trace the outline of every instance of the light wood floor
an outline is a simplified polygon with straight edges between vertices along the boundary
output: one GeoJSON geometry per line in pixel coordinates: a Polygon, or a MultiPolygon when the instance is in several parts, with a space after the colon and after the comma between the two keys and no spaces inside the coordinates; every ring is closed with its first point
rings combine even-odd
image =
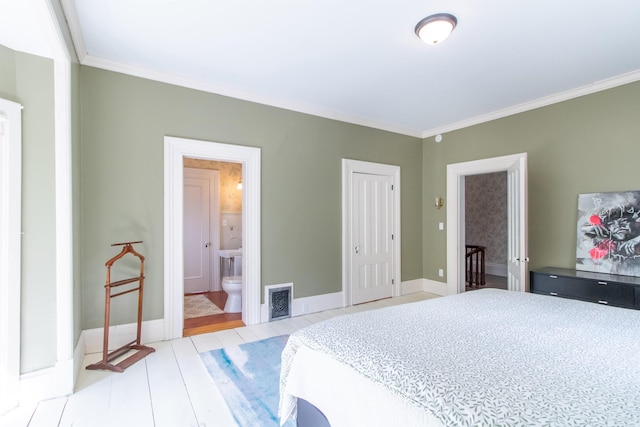
{"type": "MultiPolygon", "coordinates": [[[[148,344],[157,350],[130,367],[123,373],[115,373],[82,369],[76,387],[75,393],[69,396],[20,407],[0,417],[0,427],[50,427],[54,426],[77,427],[133,427],[152,426],[181,427],[185,426],[208,427],[235,426],[222,397],[203,364],[198,353],[284,334],[290,334],[301,328],[334,316],[388,306],[413,302],[436,297],[435,295],[423,292],[390,299],[265,323],[192,336],[174,340],[148,344]]],[[[101,353],[86,354],[83,367],[101,359],[101,353]]]]}

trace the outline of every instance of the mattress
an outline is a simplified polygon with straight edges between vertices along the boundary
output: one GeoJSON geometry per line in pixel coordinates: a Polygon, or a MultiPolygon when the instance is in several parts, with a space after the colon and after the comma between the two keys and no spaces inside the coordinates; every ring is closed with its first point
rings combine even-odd
{"type": "Polygon", "coordinates": [[[540,295],[483,288],[472,292],[333,318],[302,329],[291,335],[282,356],[280,416],[282,422],[295,417],[296,397],[304,398],[323,412],[333,427],[363,425],[425,425],[443,426],[476,425],[555,425],[640,425],[640,311],[540,295]]]}

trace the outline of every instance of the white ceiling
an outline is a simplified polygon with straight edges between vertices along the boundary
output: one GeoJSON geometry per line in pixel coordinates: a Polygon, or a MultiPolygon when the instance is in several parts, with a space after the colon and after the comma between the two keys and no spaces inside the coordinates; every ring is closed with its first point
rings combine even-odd
{"type": "Polygon", "coordinates": [[[85,64],[150,78],[289,109],[411,135],[425,137],[640,79],[640,0],[628,0],[294,0],[61,0],[80,60],[85,64]],[[413,33],[416,22],[437,11],[455,14],[459,24],[448,40],[437,46],[424,45],[413,33]]]}

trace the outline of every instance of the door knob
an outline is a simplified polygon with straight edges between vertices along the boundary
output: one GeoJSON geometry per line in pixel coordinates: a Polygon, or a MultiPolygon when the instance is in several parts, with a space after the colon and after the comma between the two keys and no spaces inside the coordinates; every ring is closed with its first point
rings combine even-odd
{"type": "Polygon", "coordinates": [[[354,250],[355,248],[355,253],[358,254],[359,252],[359,246],[355,246],[354,250]]]}
{"type": "Polygon", "coordinates": [[[205,242],[204,246],[206,247],[204,248],[208,248],[210,246],[211,242],[205,242]]]}

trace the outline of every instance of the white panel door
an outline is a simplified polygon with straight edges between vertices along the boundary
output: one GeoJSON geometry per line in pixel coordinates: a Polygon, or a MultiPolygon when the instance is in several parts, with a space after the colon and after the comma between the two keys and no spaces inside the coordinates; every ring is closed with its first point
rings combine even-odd
{"type": "Polygon", "coordinates": [[[528,204],[527,189],[527,180],[526,157],[515,162],[507,169],[508,213],[508,258],[507,262],[508,272],[508,289],[515,291],[528,291],[528,258],[527,253],[528,249],[527,208],[528,204]]]}
{"type": "Polygon", "coordinates": [[[352,230],[351,295],[351,303],[356,304],[391,297],[393,288],[393,246],[392,242],[393,222],[393,201],[392,192],[393,178],[389,176],[354,173],[352,184],[352,230]]]}
{"type": "Polygon", "coordinates": [[[217,192],[217,171],[185,169],[183,197],[184,209],[183,216],[184,232],[184,293],[207,292],[216,288],[213,280],[216,276],[214,274],[216,264],[212,263],[214,248],[214,236],[218,235],[212,228],[212,200],[217,192]]]}

